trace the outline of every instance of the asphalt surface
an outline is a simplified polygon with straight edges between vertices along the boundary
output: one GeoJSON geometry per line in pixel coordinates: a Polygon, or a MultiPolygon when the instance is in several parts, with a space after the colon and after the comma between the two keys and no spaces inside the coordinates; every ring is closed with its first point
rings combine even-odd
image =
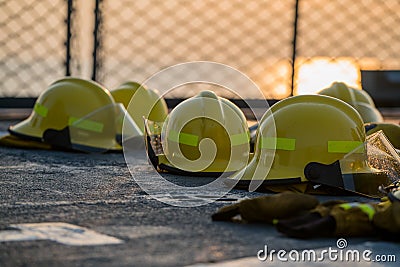
{"type": "MultiPolygon", "coordinates": [[[[259,224],[245,224],[211,221],[211,215],[220,207],[234,202],[231,200],[262,195],[233,189],[226,198],[200,207],[185,208],[168,205],[157,200],[143,191],[133,179],[126,165],[123,154],[89,154],[39,150],[30,150],[0,147],[0,232],[14,229],[10,225],[24,223],[55,222],[64,222],[87,228],[122,240],[122,244],[89,246],[70,246],[47,240],[0,242],[0,266],[181,266],[222,262],[223,266],[233,266],[235,262],[223,262],[246,257],[238,266],[249,266],[256,258],[257,252],[266,245],[276,250],[283,249],[303,249],[335,247],[337,239],[325,238],[310,240],[299,240],[285,237],[276,231],[272,226],[259,224]]],[[[400,261],[400,245],[375,239],[347,239],[348,243],[359,248],[367,247],[373,251],[395,254],[400,261]]],[[[168,175],[169,180],[185,186],[194,186],[210,182],[212,178],[187,177],[168,175]]],[[[15,122],[3,120],[0,124],[0,135],[5,133],[7,127],[15,122]]],[[[363,200],[358,197],[341,197],[347,200],[363,200]]],[[[160,194],[169,197],[169,192],[160,190],[160,194]]],[[[146,163],[141,167],[146,170],[151,167],[146,163]]],[[[198,197],[205,196],[208,192],[199,192],[198,197]]],[[[397,266],[394,262],[386,265],[397,266]]],[[[322,201],[330,197],[320,197],[322,201]]]]}

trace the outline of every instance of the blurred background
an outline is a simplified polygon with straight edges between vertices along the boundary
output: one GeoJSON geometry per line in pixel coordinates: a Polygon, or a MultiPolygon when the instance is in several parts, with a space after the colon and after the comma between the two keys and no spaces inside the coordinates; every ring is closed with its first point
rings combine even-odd
{"type": "MultiPolygon", "coordinates": [[[[378,107],[400,107],[400,0],[360,0],[356,1],[336,0],[325,1],[311,0],[246,0],[195,1],[181,0],[17,0],[0,0],[0,107],[25,106],[33,105],[33,100],[52,82],[66,75],[96,80],[110,90],[129,80],[143,81],[156,72],[172,65],[189,61],[214,61],[232,66],[250,77],[260,88],[267,99],[280,99],[297,94],[314,93],[336,81],[343,81],[355,87],[362,87],[370,93],[378,107]]],[[[185,98],[194,95],[190,90],[176,90],[168,98],[185,98]]],[[[244,89],[241,96],[250,99],[256,97],[244,89]]]]}

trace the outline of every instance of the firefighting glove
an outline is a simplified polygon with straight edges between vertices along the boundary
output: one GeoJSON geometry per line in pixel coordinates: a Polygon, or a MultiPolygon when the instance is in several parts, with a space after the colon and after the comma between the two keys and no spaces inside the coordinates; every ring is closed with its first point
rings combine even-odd
{"type": "Polygon", "coordinates": [[[334,232],[336,227],[336,223],[333,217],[329,215],[333,207],[339,204],[345,203],[342,201],[329,201],[322,204],[320,204],[305,214],[288,219],[279,220],[276,226],[277,230],[282,233],[286,234],[288,236],[296,238],[301,238],[305,239],[308,238],[328,236],[332,236],[334,232]]]}
{"type": "Polygon", "coordinates": [[[320,205],[306,216],[295,218],[289,222],[285,221],[280,221],[277,225],[277,229],[281,232],[289,236],[299,238],[309,238],[326,236],[347,237],[374,236],[376,233],[372,221],[376,213],[378,204],[374,203],[365,203],[356,202],[352,203],[339,203],[330,207],[320,205]]]}
{"type": "Polygon", "coordinates": [[[378,231],[380,235],[386,239],[396,240],[400,240],[400,190],[396,190],[398,191],[390,192],[388,196],[388,200],[384,202],[379,204],[377,211],[372,220],[373,224],[378,231]]]}
{"type": "Polygon", "coordinates": [[[372,223],[373,218],[376,212],[377,204],[375,203],[363,203],[356,202],[352,203],[346,203],[339,205],[335,206],[330,213],[331,216],[334,217],[336,223],[335,236],[349,237],[364,236],[371,236],[375,235],[374,227],[372,223]]]}
{"type": "Polygon", "coordinates": [[[291,192],[285,192],[268,196],[264,196],[251,199],[246,199],[232,205],[221,208],[216,213],[211,216],[214,221],[231,221],[235,216],[240,215],[242,220],[248,222],[257,222],[272,223],[282,218],[289,218],[306,212],[314,208],[318,205],[318,200],[312,196],[304,194],[291,192]]]}

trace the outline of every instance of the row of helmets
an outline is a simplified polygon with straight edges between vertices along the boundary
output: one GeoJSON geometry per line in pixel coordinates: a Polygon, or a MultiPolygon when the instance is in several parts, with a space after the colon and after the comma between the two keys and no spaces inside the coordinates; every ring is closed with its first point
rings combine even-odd
{"type": "Polygon", "coordinates": [[[134,82],[129,82],[110,92],[95,82],[77,78],[64,78],[53,83],[39,97],[29,118],[9,128],[10,134],[22,139],[45,143],[57,148],[99,152],[122,149],[122,129],[131,131],[128,136],[145,136],[148,158],[158,171],[197,176],[228,176],[226,182],[245,188],[253,182],[271,191],[293,190],[307,192],[317,192],[323,184],[324,189],[337,188],[376,196],[378,186],[387,184],[391,180],[398,179],[400,158],[382,133],[375,135],[373,141],[368,142],[364,122],[382,122],[382,117],[366,92],[337,83],[315,95],[305,95],[286,98],[273,105],[264,115],[258,127],[252,152],[249,129],[243,112],[234,104],[210,91],[204,91],[182,102],[173,109],[169,115],[165,101],[157,93],[134,82]],[[384,162],[391,165],[379,166],[375,162],[384,162]],[[387,169],[394,169],[390,176],[387,169]],[[367,154],[374,150],[374,155],[367,154]],[[373,142],[375,147],[369,148],[373,142]]]}
{"type": "Polygon", "coordinates": [[[245,116],[240,109],[227,99],[220,97],[210,91],[204,91],[197,95],[184,101],[174,108],[164,123],[159,123],[146,120],[146,135],[148,154],[150,161],[158,171],[194,176],[227,176],[226,183],[235,185],[239,188],[247,189],[253,183],[257,188],[276,192],[290,190],[313,193],[336,192],[355,192],[372,196],[379,195],[378,188],[399,179],[400,169],[400,157],[382,132],[367,137],[364,122],[382,122],[382,117],[367,93],[358,89],[351,88],[342,83],[334,83],[331,87],[322,91],[316,95],[303,95],[286,98],[273,105],[264,115],[258,127],[254,146],[256,151],[250,151],[250,135],[245,116]],[[388,173],[387,169],[395,169],[393,173],[388,173]]]}
{"type": "Polygon", "coordinates": [[[96,82],[79,78],[67,77],[54,82],[38,97],[31,114],[27,119],[13,126],[8,129],[11,135],[25,141],[41,142],[54,148],[89,152],[122,151],[121,141],[122,127],[125,115],[129,114],[130,129],[136,135],[143,135],[144,127],[143,117],[157,121],[164,121],[168,113],[167,106],[163,98],[159,97],[156,91],[148,89],[135,82],[126,82],[111,92],[96,82]],[[131,100],[135,102],[129,106],[131,100]]]}

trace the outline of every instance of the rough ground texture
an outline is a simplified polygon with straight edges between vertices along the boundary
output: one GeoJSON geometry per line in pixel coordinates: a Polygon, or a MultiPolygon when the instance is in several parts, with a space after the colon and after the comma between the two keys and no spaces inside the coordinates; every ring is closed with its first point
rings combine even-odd
{"type": "MultiPolygon", "coordinates": [[[[0,266],[181,266],[199,263],[219,262],[244,257],[256,257],[257,252],[267,244],[271,249],[297,249],[335,247],[337,239],[298,240],[285,237],[280,234],[271,226],[254,224],[249,225],[211,221],[211,214],[221,206],[231,203],[229,199],[194,208],[184,208],[167,205],[154,199],[143,191],[135,182],[128,169],[122,154],[88,154],[38,150],[26,150],[0,147],[0,229],[4,230],[9,229],[9,224],[45,222],[65,222],[89,228],[95,231],[122,239],[124,243],[117,245],[87,246],[69,246],[46,240],[38,241],[8,242],[0,243],[0,266]]],[[[356,239],[348,239],[349,244],[362,247],[367,243],[370,250],[385,251],[385,246],[399,257],[399,245],[378,240],[356,239]]],[[[191,186],[208,182],[209,178],[169,176],[170,180],[182,185],[191,186]]],[[[261,195],[237,190],[232,190],[228,197],[237,199],[261,195]]],[[[0,134],[4,134],[8,125],[14,122],[0,122],[0,134]]],[[[361,200],[356,197],[346,197],[347,200],[361,200]]],[[[199,195],[207,193],[199,191],[199,195]]],[[[144,163],[143,168],[149,167],[144,163]]]]}

